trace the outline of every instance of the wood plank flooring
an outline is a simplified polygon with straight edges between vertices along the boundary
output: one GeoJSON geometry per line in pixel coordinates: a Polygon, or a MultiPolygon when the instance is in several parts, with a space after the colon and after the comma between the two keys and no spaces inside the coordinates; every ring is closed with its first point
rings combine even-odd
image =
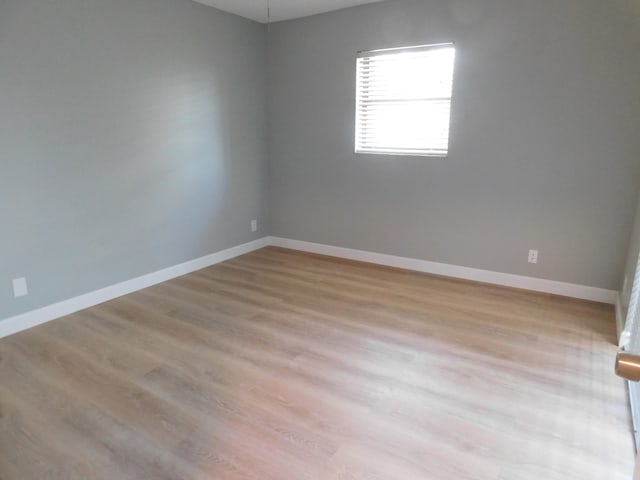
{"type": "Polygon", "coordinates": [[[0,480],[85,479],[125,479],[396,480],[429,479],[438,480],[629,480],[634,457],[623,381],[614,376],[615,325],[611,306],[414,273],[270,247],[0,340],[0,480]]]}

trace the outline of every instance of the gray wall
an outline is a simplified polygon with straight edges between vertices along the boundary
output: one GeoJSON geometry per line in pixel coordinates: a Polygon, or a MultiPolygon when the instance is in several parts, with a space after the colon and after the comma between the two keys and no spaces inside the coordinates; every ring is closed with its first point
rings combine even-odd
{"type": "Polygon", "coordinates": [[[0,319],[258,238],[267,232],[266,89],[266,29],[261,25],[185,0],[0,0],[0,319]],[[29,280],[30,296],[14,300],[10,279],[23,276],[29,280]],[[258,218],[261,231],[250,233],[250,219],[258,218]]]}
{"type": "MultiPolygon", "coordinates": [[[[632,228],[626,260],[624,267],[624,271],[621,277],[621,304],[623,308],[622,314],[626,321],[626,315],[630,300],[632,288],[640,253],[640,198],[638,198],[638,203],[635,212],[635,217],[630,220],[632,228]]],[[[636,0],[627,0],[632,8],[629,11],[629,20],[635,23],[635,28],[640,32],[640,1],[636,0]]],[[[636,63],[638,63],[638,57],[636,57],[636,63]]]]}
{"type": "Polygon", "coordinates": [[[272,197],[272,231],[273,235],[611,289],[619,289],[640,179],[640,31],[630,16],[633,1],[569,0],[558,1],[502,0],[396,0],[272,25],[270,37],[270,168],[272,197]],[[355,56],[359,50],[452,41],[458,45],[449,158],[434,158],[357,155],[353,153],[355,56]],[[526,262],[528,248],[540,249],[539,264],[531,265],[526,262]]]}

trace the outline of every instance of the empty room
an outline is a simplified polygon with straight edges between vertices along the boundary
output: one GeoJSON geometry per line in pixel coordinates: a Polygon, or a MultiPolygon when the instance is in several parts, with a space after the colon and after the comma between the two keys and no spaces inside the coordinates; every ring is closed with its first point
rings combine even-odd
{"type": "Polygon", "coordinates": [[[0,0],[0,480],[237,480],[639,480],[635,445],[640,439],[640,107],[640,0],[0,0]]]}

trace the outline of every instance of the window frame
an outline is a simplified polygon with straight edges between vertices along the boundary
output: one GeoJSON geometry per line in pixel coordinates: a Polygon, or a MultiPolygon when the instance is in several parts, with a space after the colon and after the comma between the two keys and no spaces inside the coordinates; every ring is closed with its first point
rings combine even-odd
{"type": "Polygon", "coordinates": [[[357,67],[356,72],[355,105],[355,120],[354,153],[359,154],[375,155],[439,157],[444,158],[449,156],[451,141],[451,123],[453,99],[453,88],[455,77],[456,46],[454,42],[410,46],[358,51],[356,58],[357,67]],[[448,101],[448,111],[446,141],[446,146],[444,150],[436,148],[419,148],[411,149],[409,145],[405,150],[397,147],[391,147],[384,149],[374,149],[363,147],[360,140],[362,136],[360,129],[364,122],[361,119],[362,101],[363,93],[361,83],[363,76],[361,72],[362,58],[373,58],[377,56],[430,51],[450,48],[453,52],[450,74],[450,84],[451,88],[447,97],[433,97],[408,99],[405,104],[418,101],[442,99],[448,101]]]}

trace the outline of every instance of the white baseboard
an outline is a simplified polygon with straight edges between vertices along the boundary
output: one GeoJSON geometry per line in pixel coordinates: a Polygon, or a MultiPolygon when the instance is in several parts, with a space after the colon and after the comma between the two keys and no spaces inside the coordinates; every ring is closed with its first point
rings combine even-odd
{"type": "Polygon", "coordinates": [[[0,338],[22,331],[47,322],[119,297],[157,284],[259,249],[269,245],[269,236],[254,241],[233,247],[151,273],[66,300],[35,310],[14,316],[0,321],[0,338]]]}
{"type": "Polygon", "coordinates": [[[91,292],[35,310],[0,320],[0,338],[13,334],[119,297],[230,259],[270,245],[308,252],[423,272],[499,285],[554,294],[612,304],[616,305],[616,320],[619,328],[624,325],[618,292],[599,288],[536,278],[490,271],[353,249],[276,237],[263,237],[263,238],[173,266],[91,292]]]}
{"type": "Polygon", "coordinates": [[[537,278],[478,269],[417,259],[333,246],[277,237],[270,237],[269,241],[270,245],[308,252],[383,265],[434,274],[451,277],[553,294],[611,304],[615,304],[619,292],[593,287],[537,278]]]}

